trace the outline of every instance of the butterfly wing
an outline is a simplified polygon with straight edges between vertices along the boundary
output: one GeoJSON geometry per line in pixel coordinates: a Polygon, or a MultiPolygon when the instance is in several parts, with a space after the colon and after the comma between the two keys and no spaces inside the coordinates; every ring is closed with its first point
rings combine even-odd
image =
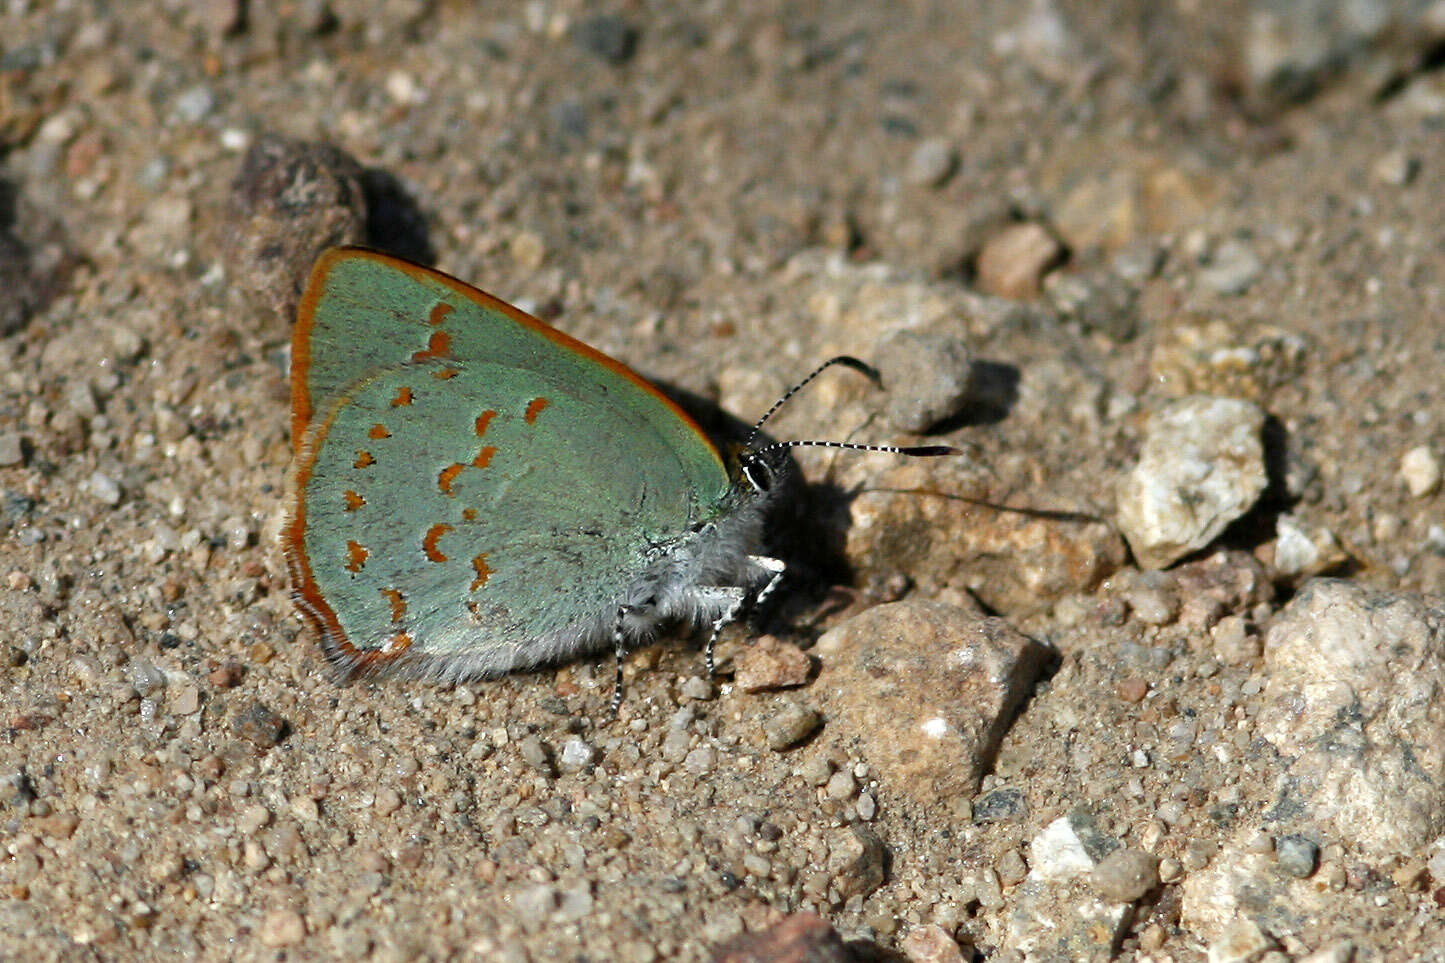
{"type": "Polygon", "coordinates": [[[517,310],[442,274],[372,252],[344,248],[322,257],[304,297],[293,348],[293,419],[299,436],[287,546],[297,601],[334,661],[353,672],[403,665],[457,676],[494,673],[555,658],[578,627],[596,624],[647,564],[649,551],[717,511],[729,483],[716,449],[691,419],[631,370],[517,310]]]}

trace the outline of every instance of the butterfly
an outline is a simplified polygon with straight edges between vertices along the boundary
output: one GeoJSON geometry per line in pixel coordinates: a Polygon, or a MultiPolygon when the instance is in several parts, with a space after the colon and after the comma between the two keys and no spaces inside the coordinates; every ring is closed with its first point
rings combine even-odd
{"type": "Polygon", "coordinates": [[[847,356],[830,359],[792,389],[759,420],[747,442],[731,458],[674,402],[630,368],[518,309],[444,273],[380,252],[346,246],[322,254],[303,294],[293,335],[291,372],[293,463],[284,544],[296,606],[328,657],[347,679],[387,673],[455,682],[535,667],[611,646],[618,660],[613,712],[620,704],[622,659],[628,647],[670,623],[709,626],[708,667],[721,629],[776,590],[786,566],[761,552],[764,520],[795,447],[811,445],[926,457],[957,452],[946,446],[896,447],[813,441],[760,442],[762,426],[794,392],[833,364],[876,375],[865,363],[847,356]]]}

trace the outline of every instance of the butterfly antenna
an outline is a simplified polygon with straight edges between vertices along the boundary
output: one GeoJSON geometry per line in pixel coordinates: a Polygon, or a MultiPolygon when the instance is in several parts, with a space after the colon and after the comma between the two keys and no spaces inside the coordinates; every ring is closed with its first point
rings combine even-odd
{"type": "Polygon", "coordinates": [[[862,373],[876,384],[882,383],[877,370],[856,357],[841,355],[829,359],[821,364],[809,374],[785,392],[754,425],[746,440],[745,447],[751,449],[754,442],[764,426],[774,414],[800,390],[814,380],[827,369],[836,365],[842,365],[862,373]]]}
{"type": "Polygon", "coordinates": [[[952,446],[942,445],[920,446],[897,446],[864,444],[830,441],[808,440],[791,440],[773,443],[755,452],[755,456],[762,456],[774,451],[803,447],[814,447],[885,453],[916,457],[932,457],[963,454],[962,450],[952,446]]]}

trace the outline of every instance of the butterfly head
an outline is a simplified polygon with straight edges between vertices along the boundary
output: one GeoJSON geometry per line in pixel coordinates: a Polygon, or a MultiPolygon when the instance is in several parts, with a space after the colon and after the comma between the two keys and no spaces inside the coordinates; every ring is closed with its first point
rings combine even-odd
{"type": "Polygon", "coordinates": [[[745,488],[758,498],[767,499],[777,491],[789,467],[789,456],[787,447],[769,446],[760,449],[746,448],[737,453],[736,484],[745,488]]]}

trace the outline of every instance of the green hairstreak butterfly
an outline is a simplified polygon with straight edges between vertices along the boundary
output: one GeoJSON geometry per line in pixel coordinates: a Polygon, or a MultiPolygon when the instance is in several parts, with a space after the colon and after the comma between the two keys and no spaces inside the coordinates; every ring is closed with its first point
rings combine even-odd
{"type": "MultiPolygon", "coordinates": [[[[739,455],[729,460],[690,416],[633,370],[522,311],[445,274],[379,252],[338,247],[319,258],[300,304],[292,345],[293,475],[285,540],[295,602],[329,659],[349,677],[385,672],[455,681],[537,666],[611,644],[620,661],[627,645],[671,621],[712,626],[707,658],[721,628],[776,586],[784,566],[759,552],[764,514],[792,446],[819,445],[927,456],[954,452],[942,446],[903,448],[824,442],[756,443],[766,414],[739,455]]],[[[855,358],[830,361],[870,371],[855,358]]]]}

